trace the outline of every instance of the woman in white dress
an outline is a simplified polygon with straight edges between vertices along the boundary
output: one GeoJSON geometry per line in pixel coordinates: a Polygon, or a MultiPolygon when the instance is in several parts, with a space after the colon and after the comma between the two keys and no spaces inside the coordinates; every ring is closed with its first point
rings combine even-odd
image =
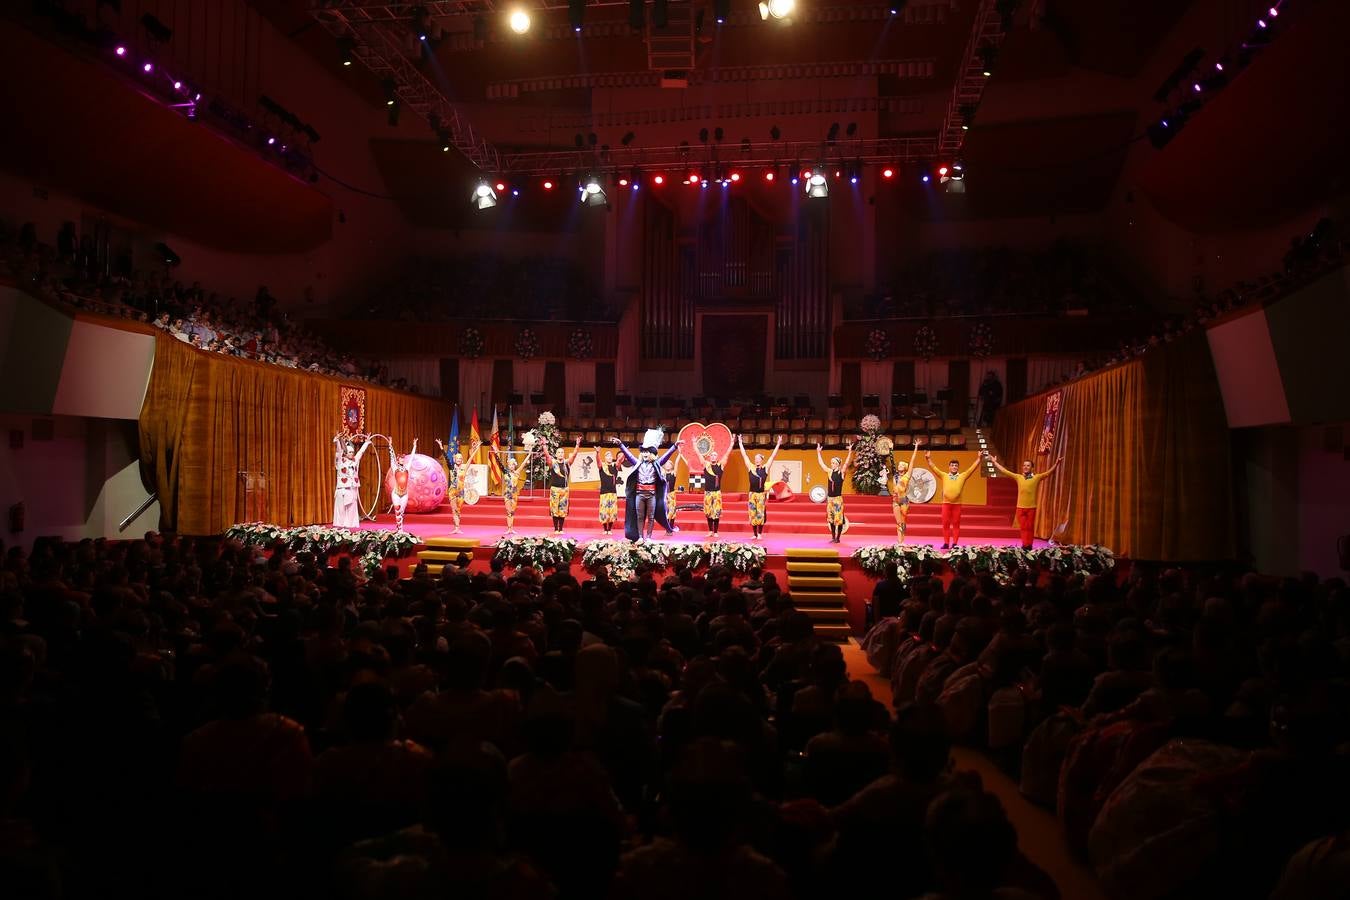
{"type": "Polygon", "coordinates": [[[337,480],[334,499],[333,527],[356,528],[360,526],[360,509],[359,490],[360,486],[359,469],[361,458],[371,445],[369,436],[359,435],[354,437],[365,437],[364,442],[358,450],[353,440],[344,440],[340,434],[333,437],[335,448],[335,465],[337,480]]]}

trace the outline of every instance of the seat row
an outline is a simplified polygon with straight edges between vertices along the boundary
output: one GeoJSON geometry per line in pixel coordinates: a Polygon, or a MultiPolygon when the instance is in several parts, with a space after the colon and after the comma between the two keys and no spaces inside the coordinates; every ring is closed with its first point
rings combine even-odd
{"type": "MultiPolygon", "coordinates": [[[[579,433],[599,432],[603,434],[634,432],[660,427],[673,435],[686,421],[721,422],[734,432],[746,434],[763,433],[781,434],[785,436],[823,434],[858,434],[861,419],[852,416],[810,417],[771,416],[711,417],[684,420],[674,417],[655,417],[613,418],[580,416],[558,418],[557,427],[563,433],[579,433]]],[[[923,417],[898,417],[882,422],[882,432],[928,435],[934,437],[961,434],[962,424],[958,418],[923,417]]]]}
{"type": "MultiPolygon", "coordinates": [[[[783,446],[794,449],[812,449],[819,445],[829,448],[845,448],[857,438],[857,431],[822,431],[786,433],[772,431],[739,432],[746,448],[771,449],[779,436],[783,436],[783,446]]],[[[889,434],[897,452],[913,446],[916,439],[921,447],[928,449],[967,449],[967,437],[962,433],[896,431],[889,434]]],[[[610,443],[615,436],[632,448],[639,446],[646,430],[570,430],[560,430],[561,442],[565,447],[580,440],[583,446],[597,447],[610,443]]],[[[668,431],[668,441],[673,438],[675,431],[668,431]]],[[[519,434],[515,445],[522,446],[519,434]]]]}

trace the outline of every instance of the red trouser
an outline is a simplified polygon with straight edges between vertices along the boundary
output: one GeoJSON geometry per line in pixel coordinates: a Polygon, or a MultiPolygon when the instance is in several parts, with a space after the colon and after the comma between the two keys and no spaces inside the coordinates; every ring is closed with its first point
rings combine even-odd
{"type": "Polygon", "coordinates": [[[959,541],[962,504],[958,503],[943,502],[941,510],[941,518],[944,544],[954,545],[959,541]]]}
{"type": "Polygon", "coordinates": [[[1034,539],[1034,528],[1037,510],[1034,506],[1030,508],[1016,507],[1016,516],[1022,547],[1027,550],[1032,547],[1034,539]]]}

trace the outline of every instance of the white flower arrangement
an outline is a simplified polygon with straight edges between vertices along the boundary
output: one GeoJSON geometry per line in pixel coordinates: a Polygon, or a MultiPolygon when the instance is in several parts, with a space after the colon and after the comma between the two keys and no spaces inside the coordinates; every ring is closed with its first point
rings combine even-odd
{"type": "Polygon", "coordinates": [[[877,577],[883,575],[888,564],[895,563],[904,581],[921,571],[924,561],[935,559],[951,565],[966,561],[977,574],[989,574],[1005,584],[1016,571],[1031,568],[1046,569],[1053,572],[1076,574],[1098,574],[1111,570],[1115,564],[1114,553],[1108,548],[1098,545],[1053,546],[1026,551],[1018,547],[996,547],[988,545],[959,546],[944,552],[925,545],[906,546],[880,545],[859,548],[852,553],[867,574],[877,577]]]}
{"type": "Polygon", "coordinates": [[[576,553],[577,543],[574,539],[542,536],[501,538],[495,546],[494,558],[502,560],[505,564],[517,567],[525,566],[542,567],[570,563],[576,553]]]}
{"type": "Polygon", "coordinates": [[[408,556],[420,541],[411,533],[386,530],[354,530],[317,525],[290,527],[261,523],[245,523],[232,526],[224,532],[227,539],[239,541],[247,546],[268,546],[279,541],[296,551],[326,554],[336,550],[345,550],[354,556],[361,556],[361,562],[367,574],[371,574],[381,566],[386,559],[408,556]]]}
{"type": "Polygon", "coordinates": [[[641,568],[655,567],[662,569],[667,567],[671,546],[662,543],[646,541],[634,543],[623,540],[596,540],[588,543],[583,550],[582,563],[587,570],[596,573],[603,569],[607,571],[612,580],[625,581],[633,579],[641,568]]]}
{"type": "Polygon", "coordinates": [[[546,411],[539,414],[537,421],[538,424],[542,426],[556,426],[556,419],[553,413],[546,411]]]}
{"type": "Polygon", "coordinates": [[[678,563],[695,570],[708,566],[719,566],[727,568],[738,574],[744,574],[756,567],[763,567],[768,554],[764,547],[745,543],[716,541],[707,544],[687,543],[675,544],[670,547],[670,556],[672,563],[678,563]]]}
{"type": "Polygon", "coordinates": [[[538,439],[533,429],[523,433],[522,438],[522,445],[528,450],[532,450],[536,444],[538,439]]]}

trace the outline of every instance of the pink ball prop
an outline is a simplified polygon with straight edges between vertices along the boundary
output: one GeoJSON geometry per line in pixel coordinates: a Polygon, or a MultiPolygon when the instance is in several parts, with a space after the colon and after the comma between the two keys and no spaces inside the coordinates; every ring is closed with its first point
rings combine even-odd
{"type": "MultiPolygon", "coordinates": [[[[447,483],[445,474],[439,461],[423,454],[415,454],[405,457],[408,470],[408,487],[409,499],[407,513],[430,513],[438,509],[446,499],[447,483]]],[[[385,474],[385,490],[387,496],[392,496],[395,483],[395,472],[391,469],[385,474]]]]}

